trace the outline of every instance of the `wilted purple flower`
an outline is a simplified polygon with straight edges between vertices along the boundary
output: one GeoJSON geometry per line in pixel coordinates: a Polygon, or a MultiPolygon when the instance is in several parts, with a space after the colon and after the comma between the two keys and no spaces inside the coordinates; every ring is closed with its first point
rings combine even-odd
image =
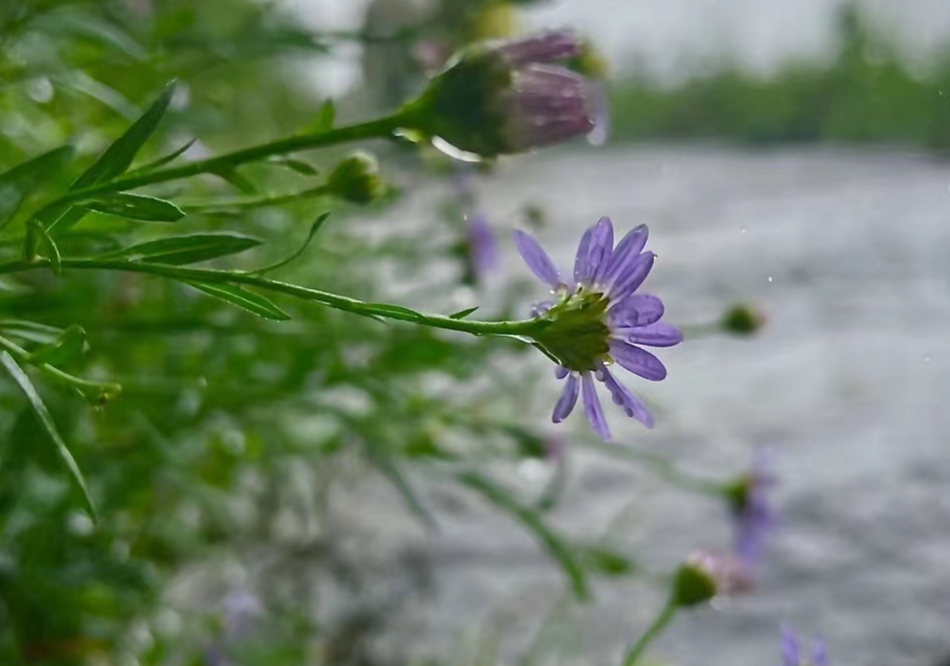
{"type": "Polygon", "coordinates": [[[812,657],[810,662],[806,661],[802,654],[799,639],[796,633],[789,626],[783,626],[781,647],[782,651],[783,666],[829,666],[825,643],[821,638],[814,639],[812,650],[812,657]]]}
{"type": "Polygon", "coordinates": [[[521,39],[487,42],[463,51],[451,60],[443,71],[432,79],[425,93],[402,110],[401,116],[408,127],[459,150],[482,156],[521,152],[587,134],[594,128],[585,78],[553,63],[578,55],[583,45],[569,32],[559,31],[540,34],[521,39]]]}
{"type": "Polygon", "coordinates": [[[681,567],[678,580],[674,580],[674,585],[678,588],[676,596],[680,604],[687,606],[723,595],[729,596],[748,592],[755,584],[750,572],[743,562],[731,556],[724,556],[705,551],[692,554],[681,567]],[[688,604],[686,600],[693,600],[688,604]]]}
{"type": "Polygon", "coordinates": [[[726,492],[734,522],[734,554],[752,570],[761,558],[767,536],[776,527],[777,519],[770,498],[771,489],[777,483],[777,479],[773,473],[767,451],[757,450],[750,471],[735,482],[726,487],[726,492]]]}
{"type": "Polygon", "coordinates": [[[605,440],[610,440],[610,431],[595,389],[595,379],[605,384],[614,402],[623,407],[625,413],[649,427],[654,426],[654,417],[642,400],[634,395],[615,378],[607,367],[615,362],[629,371],[653,382],[665,379],[667,372],[661,361],[639,345],[670,348],[683,340],[680,329],[659,321],[664,313],[664,304],[656,296],[635,293],[647,277],[656,259],[653,253],[643,251],[649,235],[645,224],[634,228],[614,247],[614,231],[610,218],[604,217],[584,233],[577,251],[572,279],[565,282],[549,257],[532,237],[521,231],[515,231],[515,242],[519,252],[533,273],[551,288],[554,299],[537,303],[531,313],[550,323],[533,337],[558,364],[556,376],[567,381],[554,410],[552,420],[558,424],[571,413],[581,392],[587,418],[594,430],[605,440]]]}

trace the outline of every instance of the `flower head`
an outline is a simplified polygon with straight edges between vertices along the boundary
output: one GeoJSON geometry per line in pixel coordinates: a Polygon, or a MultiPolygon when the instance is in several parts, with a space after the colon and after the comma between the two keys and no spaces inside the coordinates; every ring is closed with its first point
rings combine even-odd
{"type": "Polygon", "coordinates": [[[553,63],[579,55],[582,44],[569,32],[549,32],[521,39],[486,42],[463,51],[451,60],[443,71],[431,80],[430,85],[420,98],[406,107],[403,112],[408,127],[455,149],[480,156],[515,153],[549,145],[588,134],[594,127],[584,78],[553,63]]]}
{"type": "Polygon", "coordinates": [[[683,336],[679,329],[660,321],[665,307],[657,296],[636,293],[650,272],[655,259],[653,252],[643,252],[649,232],[644,224],[634,228],[615,246],[613,224],[606,216],[585,232],[578,247],[572,279],[563,280],[550,258],[533,238],[524,232],[515,231],[515,241],[520,254],[534,274],[549,286],[553,297],[534,306],[531,313],[548,324],[534,336],[537,344],[557,363],[556,376],[566,382],[561,396],[554,409],[553,420],[557,424],[570,415],[581,393],[587,418],[594,430],[605,440],[610,440],[610,431],[595,386],[595,379],[605,385],[614,402],[622,407],[627,415],[652,428],[655,419],[644,403],[616,379],[608,367],[614,363],[646,380],[657,381],[666,378],[666,369],[660,360],[641,346],[670,347],[682,342],[683,336]]]}
{"type": "Polygon", "coordinates": [[[816,638],[813,643],[811,661],[807,661],[802,654],[798,635],[790,627],[782,626],[782,666],[828,666],[828,661],[826,649],[824,642],[821,638],[816,638]]]}
{"type": "Polygon", "coordinates": [[[751,469],[737,480],[727,486],[725,490],[734,525],[734,555],[752,570],[761,558],[766,538],[775,528],[777,520],[770,498],[771,489],[777,483],[777,479],[773,473],[767,453],[762,450],[756,452],[751,469]]]}

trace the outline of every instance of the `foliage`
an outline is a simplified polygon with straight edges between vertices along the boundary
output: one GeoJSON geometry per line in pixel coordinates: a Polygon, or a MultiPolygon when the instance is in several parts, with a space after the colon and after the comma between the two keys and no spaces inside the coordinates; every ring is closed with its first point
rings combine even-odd
{"type": "Polygon", "coordinates": [[[672,87],[661,86],[641,77],[617,83],[612,94],[615,137],[619,140],[651,138],[674,139],[720,138],[741,143],[764,145],[787,142],[894,143],[945,151],[950,147],[950,107],[946,95],[950,85],[950,52],[936,58],[925,71],[912,71],[886,39],[872,31],[853,6],[843,9],[838,25],[839,52],[829,65],[814,63],[791,63],[769,78],[756,77],[736,66],[727,65],[706,76],[672,87]]]}
{"type": "MultiPolygon", "coordinates": [[[[383,479],[422,525],[438,524],[421,478],[450,482],[521,524],[564,572],[566,590],[586,598],[592,575],[631,575],[639,570],[623,553],[573,543],[546,521],[563,485],[562,468],[540,499],[526,498],[488,474],[488,463],[557,458],[537,424],[514,423],[530,393],[486,381],[498,359],[514,360],[543,321],[476,321],[474,308],[434,315],[389,302],[379,265],[394,265],[411,278],[426,278],[426,302],[445,303],[470,271],[457,251],[465,230],[400,226],[380,244],[372,230],[400,192],[383,181],[391,171],[437,179],[444,175],[397,134],[399,113],[354,123],[299,78],[300,65],[351,39],[382,40],[411,52],[413,31],[390,35],[315,34],[265,3],[236,0],[9,0],[0,7],[0,119],[0,517],[0,664],[225,664],[237,650],[246,664],[344,663],[359,658],[353,647],[367,629],[359,622],[332,623],[313,614],[301,561],[316,553],[341,580],[350,572],[322,524],[330,495],[354,465],[383,479]],[[253,614],[249,602],[216,615],[174,596],[173,587],[193,569],[207,571],[223,560],[255,559],[265,547],[273,566],[263,568],[258,594],[267,618],[255,618],[262,640],[248,641],[233,614],[253,614]],[[384,160],[341,155],[335,146],[375,139],[384,160]],[[427,276],[453,263],[456,277],[432,288],[427,276]]],[[[448,12],[445,35],[474,35],[477,17],[448,12]]]]}

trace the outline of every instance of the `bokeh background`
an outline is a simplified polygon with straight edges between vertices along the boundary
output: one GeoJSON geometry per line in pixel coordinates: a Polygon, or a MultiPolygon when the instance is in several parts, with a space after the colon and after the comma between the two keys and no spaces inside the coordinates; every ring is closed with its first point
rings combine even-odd
{"type": "MultiPolygon", "coordinates": [[[[69,140],[88,162],[175,76],[183,83],[149,155],[153,158],[197,137],[188,159],[298,132],[330,97],[342,122],[387,111],[420,89],[434,50],[540,27],[573,27],[593,45],[587,72],[605,81],[611,108],[611,135],[602,147],[581,142],[471,170],[468,192],[460,192],[457,169],[433,151],[370,143],[397,191],[368,209],[319,200],[225,215],[188,215],[178,230],[236,230],[268,241],[249,260],[264,265],[301,245],[316,214],[333,212],[306,255],[278,278],[354,296],[446,313],[479,304],[482,317],[523,316],[539,293],[508,241],[511,228],[530,228],[565,266],[584,227],[609,214],[621,229],[647,222],[658,261],[648,287],[667,302],[667,319],[688,328],[688,342],[663,354],[671,375],[660,384],[637,387],[659,415],[654,432],[613,417],[616,445],[598,444],[579,415],[556,429],[548,421],[558,388],[546,359],[526,347],[376,322],[284,301],[292,322],[269,323],[174,285],[139,276],[30,274],[0,278],[0,321],[7,333],[21,320],[86,329],[90,348],[71,370],[124,384],[122,396],[102,407],[38,382],[101,507],[101,522],[93,526],[16,386],[0,380],[0,664],[616,664],[664,601],[664,575],[694,549],[729,550],[730,521],[722,498],[684,488],[684,478],[723,481],[744,473],[757,447],[771,448],[780,521],[752,592],[680,618],[651,653],[652,664],[779,664],[778,627],[782,621],[826,637],[834,664],[941,666],[950,658],[950,513],[946,443],[950,361],[950,172],[950,5],[936,0],[844,2],[809,0],[463,2],[307,0],[270,4],[242,0],[4,1],[0,14],[0,164],[3,169],[69,140]],[[497,234],[502,257],[491,271],[475,275],[466,243],[466,216],[483,212],[497,234]],[[715,324],[736,303],[750,304],[767,322],[754,336],[732,336],[715,324]],[[564,569],[539,542],[539,522],[573,551],[579,570],[564,569]],[[589,581],[592,600],[576,600],[571,578],[589,581]]],[[[77,253],[157,233],[93,214],[69,239],[77,253]]],[[[182,203],[234,196],[227,184],[204,178],[160,191],[182,203]]],[[[290,169],[254,168],[247,175],[264,192],[285,192],[308,180],[290,169]]],[[[324,172],[346,152],[334,149],[304,156],[324,172]]],[[[21,229],[0,236],[2,258],[18,256],[21,229]]],[[[68,186],[71,174],[52,175],[49,191],[68,186]]]]}

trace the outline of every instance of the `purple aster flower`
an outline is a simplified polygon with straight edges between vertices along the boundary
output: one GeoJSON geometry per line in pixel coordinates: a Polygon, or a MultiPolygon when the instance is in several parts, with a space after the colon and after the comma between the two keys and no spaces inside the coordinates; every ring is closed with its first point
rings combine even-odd
{"type": "Polygon", "coordinates": [[[734,523],[733,553],[752,570],[761,559],[766,539],[776,526],[777,520],[770,498],[771,490],[778,481],[771,469],[771,460],[766,450],[756,451],[751,470],[725,489],[734,523]]]}
{"type": "Polygon", "coordinates": [[[650,272],[655,259],[653,252],[643,252],[649,233],[645,225],[636,226],[614,247],[614,231],[610,218],[604,217],[584,233],[577,251],[572,279],[564,280],[546,253],[532,237],[521,231],[515,231],[515,242],[520,254],[534,274],[551,288],[552,299],[535,304],[531,313],[549,323],[534,336],[539,346],[558,363],[555,375],[566,383],[553,412],[553,422],[560,423],[572,412],[580,394],[590,426],[605,440],[610,440],[610,431],[596,389],[596,380],[605,385],[614,403],[621,406],[627,415],[653,428],[654,418],[644,402],[618,381],[608,367],[615,364],[647,380],[658,381],[666,377],[666,369],[660,360],[641,347],[670,347],[682,342],[683,336],[679,329],[660,321],[665,307],[657,296],[636,293],[650,272]]]}
{"type": "Polygon", "coordinates": [[[477,157],[520,152],[557,143],[590,133],[594,126],[585,78],[553,63],[579,55],[583,46],[571,33],[562,31],[544,33],[521,39],[487,42],[468,49],[453,58],[442,72],[432,79],[425,93],[402,110],[401,116],[407,128],[416,130],[433,139],[434,143],[451,154],[468,153],[477,157]]]}
{"type": "Polygon", "coordinates": [[[782,652],[783,666],[829,666],[825,643],[821,638],[814,639],[812,650],[812,657],[810,662],[806,661],[802,654],[799,638],[791,627],[783,626],[781,648],[782,652]]]}

